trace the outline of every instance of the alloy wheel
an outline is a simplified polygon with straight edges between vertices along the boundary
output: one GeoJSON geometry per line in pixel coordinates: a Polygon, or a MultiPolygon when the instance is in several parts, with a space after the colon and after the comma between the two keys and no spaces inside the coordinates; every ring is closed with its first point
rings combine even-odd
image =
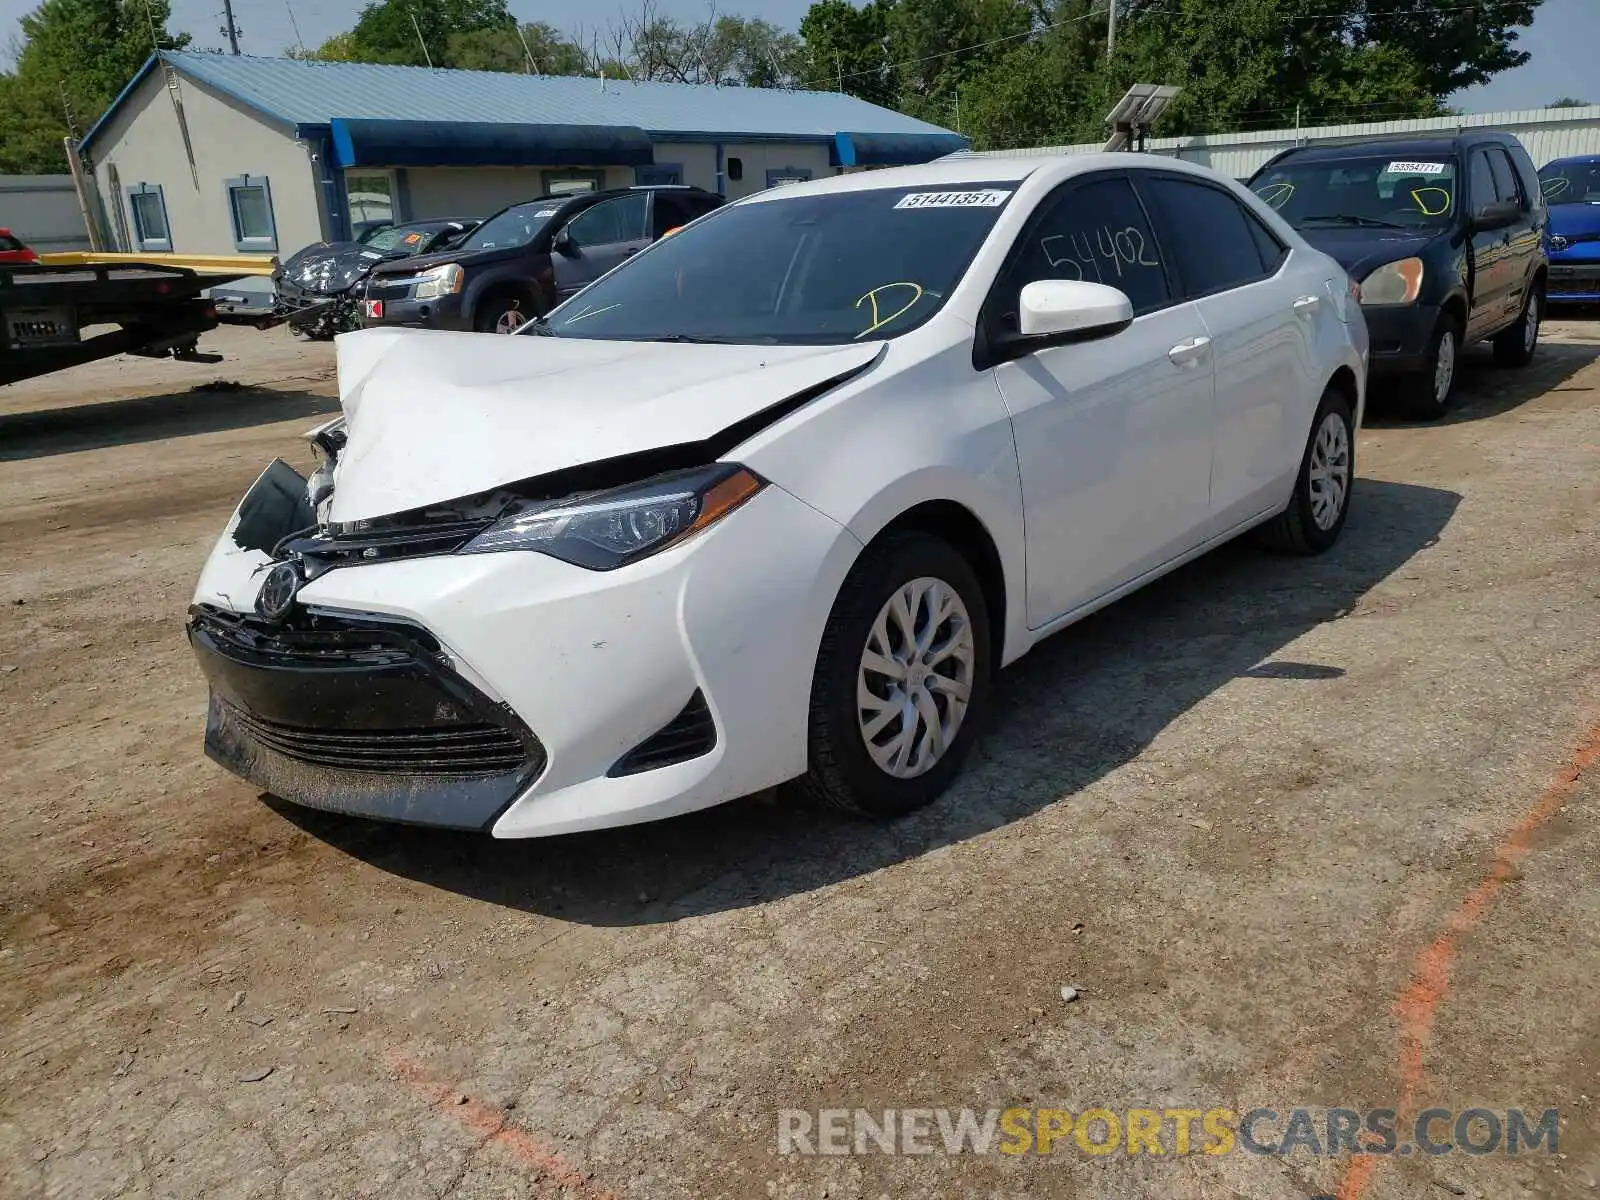
{"type": "Polygon", "coordinates": [[[1456,339],[1453,330],[1446,330],[1442,333],[1438,346],[1434,379],[1435,401],[1442,406],[1448,399],[1453,383],[1457,357],[1456,339]]]}
{"type": "Polygon", "coordinates": [[[867,639],[858,668],[857,705],[860,730],[870,757],[884,773],[899,779],[914,779],[932,769],[952,746],[967,715],[977,658],[971,619],[959,592],[941,579],[921,576],[899,587],[879,611],[867,639]]]}
{"type": "Polygon", "coordinates": [[[526,316],[518,309],[509,309],[502,312],[496,320],[494,330],[496,334],[506,335],[513,334],[526,323],[526,316]]]}
{"type": "Polygon", "coordinates": [[[1528,301],[1528,306],[1524,322],[1524,352],[1531,354],[1535,347],[1540,332],[1541,312],[1540,297],[1536,294],[1531,294],[1528,301]]]}
{"type": "Polygon", "coordinates": [[[1308,481],[1312,519],[1320,530],[1327,531],[1334,527],[1343,511],[1349,490],[1351,461],[1349,431],[1340,414],[1330,412],[1323,419],[1313,444],[1308,472],[1308,481]]]}

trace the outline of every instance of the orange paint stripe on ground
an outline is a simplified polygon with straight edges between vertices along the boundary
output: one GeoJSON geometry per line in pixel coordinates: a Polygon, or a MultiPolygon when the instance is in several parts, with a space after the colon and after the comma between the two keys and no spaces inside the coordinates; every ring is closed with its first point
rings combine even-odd
{"type": "Polygon", "coordinates": [[[587,1175],[527,1132],[511,1125],[506,1111],[468,1098],[462,1100],[459,1090],[430,1079],[420,1066],[398,1055],[389,1055],[389,1066],[410,1089],[429,1103],[484,1138],[485,1144],[496,1146],[545,1179],[575,1194],[583,1200],[617,1200],[613,1193],[594,1184],[587,1175]]]}
{"type": "MultiPolygon", "coordinates": [[[[1458,941],[1477,927],[1486,910],[1530,850],[1534,834],[1554,816],[1570,796],[1582,775],[1600,759],[1600,722],[1594,724],[1569,761],[1526,814],[1498,843],[1490,871],[1464,898],[1436,938],[1418,955],[1406,986],[1397,997],[1394,1011],[1398,1022],[1400,1094],[1396,1112],[1406,1115],[1423,1083],[1425,1055],[1437,1010],[1449,993],[1458,941]]],[[[1336,1200],[1357,1200],[1364,1195],[1380,1159],[1369,1155],[1350,1158],[1336,1200]]]]}

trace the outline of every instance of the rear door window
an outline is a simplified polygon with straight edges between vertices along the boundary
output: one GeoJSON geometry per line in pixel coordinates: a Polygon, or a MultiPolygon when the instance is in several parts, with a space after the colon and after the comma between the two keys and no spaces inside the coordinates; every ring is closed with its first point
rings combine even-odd
{"type": "Polygon", "coordinates": [[[1273,271],[1266,266],[1253,221],[1236,199],[1205,183],[1169,176],[1159,175],[1140,179],[1140,191],[1150,203],[1160,241],[1175,262],[1183,296],[1192,299],[1240,287],[1267,277],[1273,271]]]}

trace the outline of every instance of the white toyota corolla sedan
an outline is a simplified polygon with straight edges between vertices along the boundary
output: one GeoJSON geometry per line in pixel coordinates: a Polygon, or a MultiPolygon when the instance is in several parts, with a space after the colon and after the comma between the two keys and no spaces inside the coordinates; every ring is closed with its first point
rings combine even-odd
{"type": "MultiPolygon", "coordinates": [[[[519,838],[662,819],[795,780],[801,793],[868,816],[901,814],[932,801],[956,776],[992,703],[998,670],[1056,631],[1227,540],[1255,528],[1282,551],[1313,555],[1335,544],[1348,515],[1367,370],[1367,331],[1348,275],[1233,180],[1168,158],[1113,156],[955,159],[771,189],[715,211],[641,253],[514,337],[376,328],[337,339],[341,418],[309,435],[323,459],[308,481],[279,459],[258,480],[219,539],[198,583],[187,630],[212,692],[204,743],[214,759],[273,795],[319,808],[519,838]]],[[[631,217],[626,196],[612,201],[619,231],[631,217]]]]}

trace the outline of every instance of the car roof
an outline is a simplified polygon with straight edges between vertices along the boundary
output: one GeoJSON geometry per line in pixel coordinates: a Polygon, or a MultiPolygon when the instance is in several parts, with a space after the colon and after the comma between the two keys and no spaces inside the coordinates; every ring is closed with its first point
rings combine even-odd
{"type": "Polygon", "coordinates": [[[1107,153],[1035,155],[954,155],[921,165],[870,170],[767,189],[739,200],[740,204],[766,201],[799,194],[823,195],[896,188],[918,189],[971,187],[980,184],[1022,184],[1036,176],[1042,186],[1052,186],[1078,175],[1104,170],[1160,170],[1181,173],[1237,186],[1237,181],[1212,169],[1169,156],[1130,151],[1107,153]]]}
{"type": "Polygon", "coordinates": [[[1320,142],[1287,149],[1273,159],[1274,163],[1291,158],[1298,162],[1333,161],[1376,153],[1400,157],[1420,158],[1426,156],[1452,155],[1458,151],[1480,145],[1509,145],[1517,142],[1516,136],[1497,131],[1465,131],[1454,134],[1421,137],[1411,134],[1334,142],[1320,142]]]}

